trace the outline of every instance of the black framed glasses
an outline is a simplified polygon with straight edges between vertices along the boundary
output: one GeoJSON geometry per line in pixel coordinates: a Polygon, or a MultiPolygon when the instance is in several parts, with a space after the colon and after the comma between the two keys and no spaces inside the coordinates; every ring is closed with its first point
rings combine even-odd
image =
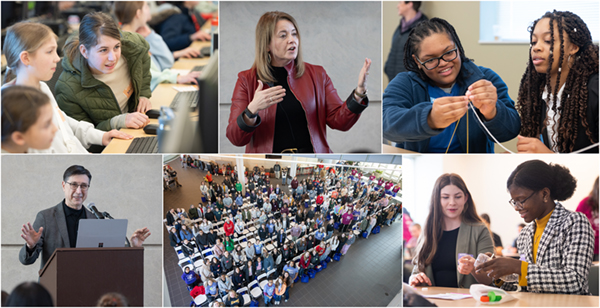
{"type": "Polygon", "coordinates": [[[533,196],[536,192],[534,191],[530,196],[526,198],[522,201],[516,201],[513,199],[509,200],[509,204],[515,209],[523,209],[524,203],[533,196]]]}
{"type": "Polygon", "coordinates": [[[457,48],[448,51],[441,55],[440,57],[432,58],[424,62],[420,62],[422,61],[415,55],[415,56],[418,62],[428,70],[430,70],[434,69],[439,66],[440,60],[441,59],[442,59],[446,62],[450,62],[457,58],[458,55],[457,48]]]}
{"type": "Polygon", "coordinates": [[[76,190],[79,188],[81,188],[81,191],[86,191],[88,190],[90,186],[88,184],[84,183],[80,184],[78,183],[74,183],[64,182],[70,185],[71,189],[75,191],[76,190]]]}

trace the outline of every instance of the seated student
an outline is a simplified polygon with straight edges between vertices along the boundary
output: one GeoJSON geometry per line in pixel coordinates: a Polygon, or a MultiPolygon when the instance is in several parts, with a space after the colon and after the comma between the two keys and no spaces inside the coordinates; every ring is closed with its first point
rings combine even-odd
{"type": "Polygon", "coordinates": [[[146,1],[116,1],[114,5],[114,12],[119,21],[122,25],[120,30],[130,32],[135,32],[143,36],[150,45],[150,50],[152,62],[151,67],[151,74],[152,74],[151,87],[152,91],[159,83],[176,83],[180,84],[193,83],[197,83],[196,78],[200,76],[200,72],[191,72],[185,75],[180,74],[176,71],[170,70],[174,63],[174,56],[181,57],[194,57],[200,54],[199,50],[190,48],[174,52],[171,52],[161,36],[148,27],[147,23],[151,18],[150,9],[146,1]]]}
{"type": "Polygon", "coordinates": [[[234,289],[230,289],[232,290],[229,290],[229,295],[226,300],[225,302],[225,306],[228,307],[244,307],[244,300],[243,296],[239,295],[234,289]]]}
{"type": "Polygon", "coordinates": [[[3,88],[15,85],[34,87],[49,97],[52,121],[58,132],[52,140],[51,146],[43,149],[30,149],[29,152],[58,153],[88,153],[87,149],[93,144],[107,145],[112,138],[131,139],[130,135],[114,130],[106,132],[95,129],[93,125],[84,121],[78,121],[68,116],[60,110],[52,92],[45,82],[51,80],[60,59],[56,53],[57,45],[57,37],[48,26],[39,23],[23,22],[11,26],[7,31],[3,52],[7,61],[7,71],[3,88]]]}
{"type": "Polygon", "coordinates": [[[419,241],[416,256],[413,260],[414,268],[409,280],[410,286],[426,285],[467,288],[476,282],[488,284],[492,281],[484,274],[475,273],[473,266],[475,259],[480,253],[493,252],[493,243],[489,230],[477,214],[472,196],[461,177],[456,174],[444,174],[437,179],[434,187],[425,226],[419,241]],[[465,253],[474,256],[458,258],[458,253],[465,253]]]}
{"type": "Polygon", "coordinates": [[[176,228],[175,227],[171,227],[169,231],[170,245],[173,247],[179,246],[181,242],[181,241],[177,233],[178,233],[176,228]]]}
{"type": "MultiPolygon", "coordinates": [[[[598,142],[599,115],[598,110],[598,75],[599,51],[598,46],[593,43],[590,31],[584,21],[574,13],[556,10],[545,14],[530,27],[530,54],[527,68],[522,78],[518,95],[517,108],[521,116],[522,126],[517,148],[519,152],[536,153],[567,153],[582,149],[598,142]]],[[[584,151],[598,153],[598,146],[584,151]]]]}
{"type": "Polygon", "coordinates": [[[241,268],[236,266],[234,269],[234,273],[232,275],[232,281],[233,285],[236,290],[245,286],[247,282],[245,276],[244,272],[243,272],[239,269],[241,268]]]}
{"type": "Polygon", "coordinates": [[[233,289],[232,288],[233,284],[231,279],[225,272],[221,274],[221,276],[217,280],[220,293],[221,297],[223,297],[227,294],[227,290],[233,289]]]}
{"type": "Polygon", "coordinates": [[[491,221],[489,215],[484,213],[480,215],[481,219],[485,222],[489,229],[492,234],[492,236],[494,244],[494,253],[496,256],[500,256],[504,255],[502,253],[503,247],[501,239],[499,235],[492,231],[491,230],[491,221]]]}
{"type": "Polygon", "coordinates": [[[595,181],[592,189],[588,196],[583,199],[579,204],[576,210],[578,212],[584,213],[588,219],[593,229],[595,234],[594,247],[594,261],[598,261],[599,257],[599,229],[600,231],[598,215],[599,201],[599,177],[597,177],[595,181]]]}
{"type": "Polygon", "coordinates": [[[79,29],[79,37],[72,37],[64,47],[65,56],[62,61],[63,70],[55,86],[56,99],[61,109],[68,115],[78,120],[83,120],[93,123],[99,130],[105,130],[125,128],[141,128],[149,124],[149,117],[145,113],[152,108],[149,99],[151,95],[150,84],[151,76],[149,72],[151,63],[148,44],[138,33],[121,32],[111,17],[104,13],[96,12],[85,15],[81,22],[79,29]]]}
{"type": "Polygon", "coordinates": [[[34,88],[23,86],[14,86],[2,90],[2,136],[1,143],[2,153],[27,153],[28,149],[34,149],[43,150],[49,148],[55,135],[57,128],[52,121],[52,106],[49,99],[45,94],[34,88]]]}
{"type": "Polygon", "coordinates": [[[507,181],[507,188],[512,198],[509,202],[528,225],[520,233],[517,241],[518,253],[525,256],[525,261],[504,257],[495,258],[478,266],[475,271],[493,278],[496,285],[506,290],[516,290],[517,286],[526,287],[528,292],[541,293],[589,294],[588,275],[592,264],[594,244],[594,233],[590,224],[584,214],[565,209],[560,202],[569,199],[574,193],[577,181],[566,167],[537,160],[530,160],[521,164],[512,172],[507,181]],[[498,278],[512,274],[519,274],[519,282],[503,282],[498,278]]]}
{"type": "Polygon", "coordinates": [[[215,301],[219,295],[218,291],[219,291],[217,283],[214,279],[210,278],[206,283],[205,289],[207,298],[211,301],[215,301]]]}
{"type": "Polygon", "coordinates": [[[200,285],[201,281],[199,275],[195,272],[190,270],[190,267],[185,267],[185,271],[182,275],[181,277],[184,281],[190,290],[191,289],[192,289],[196,286],[200,285]]]}
{"type": "Polygon", "coordinates": [[[404,63],[408,72],[399,73],[389,84],[383,95],[382,120],[384,137],[410,151],[437,153],[463,153],[467,152],[480,153],[494,153],[494,142],[480,124],[467,103],[471,101],[483,123],[491,133],[500,142],[505,142],[517,136],[520,126],[520,119],[513,102],[508,95],[508,88],[499,76],[490,69],[476,65],[467,57],[453,26],[443,19],[434,18],[420,22],[412,31],[405,46],[404,63]]]}
{"type": "Polygon", "coordinates": [[[201,28],[205,21],[194,9],[194,6],[198,3],[195,1],[174,2],[174,4],[181,10],[181,14],[173,14],[155,27],[156,31],[164,38],[166,43],[171,51],[179,50],[188,47],[192,42],[201,40],[203,41],[211,39],[211,35],[201,29],[201,28]]]}

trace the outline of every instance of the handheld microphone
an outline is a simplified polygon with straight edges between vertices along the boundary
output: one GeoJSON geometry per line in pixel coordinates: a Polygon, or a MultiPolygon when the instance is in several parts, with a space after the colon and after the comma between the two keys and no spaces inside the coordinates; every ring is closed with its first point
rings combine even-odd
{"type": "Polygon", "coordinates": [[[97,219],[105,219],[105,218],[98,210],[93,202],[91,203],[89,203],[88,208],[91,212],[93,212],[97,219]]]}

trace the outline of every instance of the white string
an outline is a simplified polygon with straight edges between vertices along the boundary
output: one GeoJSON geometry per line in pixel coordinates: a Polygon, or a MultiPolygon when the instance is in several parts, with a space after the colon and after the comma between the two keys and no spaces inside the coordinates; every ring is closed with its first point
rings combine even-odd
{"type": "Polygon", "coordinates": [[[497,144],[505,150],[512,154],[516,154],[508,149],[497,140],[491,133],[484,124],[477,113],[474,106],[473,106],[472,102],[469,101],[469,104],[473,112],[480,123],[485,130],[492,138],[497,144]]]}
{"type": "MultiPolygon", "coordinates": [[[[475,115],[478,120],[487,133],[488,133],[497,144],[505,150],[512,154],[516,154],[505,147],[494,137],[483,123],[476,111],[474,106],[473,106],[472,102],[468,102],[475,115]]],[[[595,143],[586,147],[570,153],[564,153],[567,154],[575,154],[583,152],[595,147],[596,147],[600,144],[599,143],[595,143]]]]}

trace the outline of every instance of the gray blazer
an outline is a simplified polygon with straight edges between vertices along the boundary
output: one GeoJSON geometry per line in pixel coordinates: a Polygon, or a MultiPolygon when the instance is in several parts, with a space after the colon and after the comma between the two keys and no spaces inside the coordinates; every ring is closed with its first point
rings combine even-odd
{"type": "MultiPolygon", "coordinates": [[[[481,253],[489,252],[492,253],[494,252],[493,242],[488,229],[483,223],[473,224],[463,222],[460,227],[457,239],[456,249],[456,253],[466,253],[471,254],[475,259],[481,253]]],[[[473,284],[478,283],[472,275],[466,275],[460,274],[457,270],[457,280],[459,288],[469,288],[473,284]]],[[[433,286],[436,286],[434,279],[432,267],[430,263],[425,269],[425,273],[431,281],[433,286]]],[[[412,274],[415,274],[419,272],[417,264],[415,265],[412,274]]],[[[455,262],[458,267],[458,262],[457,255],[455,262]]]]}
{"type": "MultiPolygon", "coordinates": [[[[19,259],[22,264],[27,265],[33,264],[39,256],[41,251],[42,257],[40,269],[42,269],[55,250],[55,249],[69,247],[69,239],[65,214],[62,205],[62,201],[55,206],[38,212],[32,228],[37,231],[40,227],[44,227],[40,239],[34,248],[32,253],[28,253],[26,244],[24,244],[19,253],[19,259]]],[[[97,219],[92,213],[84,207],[87,219],[97,219]]]]}

